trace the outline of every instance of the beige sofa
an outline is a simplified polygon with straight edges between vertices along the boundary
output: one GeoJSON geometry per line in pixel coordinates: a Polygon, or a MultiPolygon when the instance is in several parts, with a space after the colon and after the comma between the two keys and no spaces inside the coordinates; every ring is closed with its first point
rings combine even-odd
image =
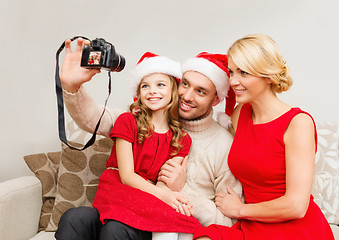
{"type": "MultiPolygon", "coordinates": [[[[105,167],[105,162],[109,154],[111,143],[108,139],[99,139],[93,146],[82,153],[75,152],[64,146],[60,152],[35,154],[25,157],[26,162],[36,176],[26,176],[0,183],[0,239],[9,240],[46,240],[53,239],[59,217],[70,207],[91,204],[96,190],[97,179],[105,167]],[[78,180],[83,185],[79,187],[78,180]],[[81,167],[80,162],[84,163],[81,167]]],[[[318,125],[318,150],[316,158],[315,173],[312,193],[316,202],[322,210],[331,226],[335,239],[339,240],[339,175],[338,134],[337,125],[330,123],[318,125]]],[[[83,143],[86,133],[80,133],[72,123],[67,123],[68,128],[72,129],[68,134],[69,139],[83,143]]]]}

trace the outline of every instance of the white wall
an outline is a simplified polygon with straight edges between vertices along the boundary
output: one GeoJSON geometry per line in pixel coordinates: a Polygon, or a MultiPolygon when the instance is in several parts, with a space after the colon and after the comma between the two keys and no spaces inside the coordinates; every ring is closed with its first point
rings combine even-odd
{"type": "MultiPolygon", "coordinates": [[[[1,73],[0,108],[1,112],[0,125],[1,142],[0,182],[15,177],[31,174],[23,160],[24,155],[41,152],[56,151],[60,149],[57,130],[57,114],[54,78],[56,50],[65,39],[79,34],[91,38],[102,37],[116,45],[116,50],[126,58],[127,66],[123,72],[113,74],[114,88],[110,102],[110,106],[125,107],[131,100],[127,80],[130,70],[144,51],[150,51],[182,61],[202,51],[225,53],[232,42],[248,33],[263,33],[272,36],[278,44],[291,69],[295,84],[290,91],[281,95],[282,99],[294,106],[299,106],[313,115],[317,122],[330,120],[339,124],[339,97],[338,88],[339,76],[337,72],[339,49],[338,11],[339,5],[336,0],[287,0],[283,1],[261,0],[212,0],[173,0],[169,1],[153,0],[105,0],[101,1],[77,0],[0,0],[0,49],[1,54],[0,65],[1,73]]],[[[103,103],[107,93],[107,76],[103,73],[88,84],[89,90],[99,103],[103,103]]]]}

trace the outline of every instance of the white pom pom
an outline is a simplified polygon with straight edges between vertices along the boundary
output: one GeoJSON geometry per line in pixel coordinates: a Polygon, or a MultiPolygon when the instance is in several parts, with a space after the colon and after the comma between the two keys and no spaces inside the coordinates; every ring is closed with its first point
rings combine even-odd
{"type": "Polygon", "coordinates": [[[217,122],[223,127],[227,129],[232,125],[231,119],[228,115],[223,112],[217,112],[216,115],[217,122]]]}

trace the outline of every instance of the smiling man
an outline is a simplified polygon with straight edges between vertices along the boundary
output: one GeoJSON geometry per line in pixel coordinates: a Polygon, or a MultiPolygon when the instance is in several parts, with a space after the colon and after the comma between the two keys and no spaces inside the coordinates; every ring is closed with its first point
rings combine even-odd
{"type": "MultiPolygon", "coordinates": [[[[220,103],[220,99],[225,99],[229,90],[227,63],[227,59],[226,55],[220,54],[213,54],[202,52],[195,57],[187,60],[182,64],[183,76],[178,88],[179,98],[179,114],[184,130],[192,137],[192,144],[186,168],[186,180],[179,177],[181,174],[170,174],[179,171],[179,166],[171,167],[172,161],[168,161],[168,164],[164,165],[159,175],[159,179],[163,181],[173,189],[180,190],[188,196],[194,208],[195,216],[204,226],[209,223],[222,222],[223,225],[231,225],[233,221],[221,214],[214,204],[214,196],[216,192],[226,192],[226,186],[234,185],[238,194],[241,195],[241,185],[234,177],[229,170],[227,163],[228,153],[233,139],[232,135],[217,123],[213,118],[213,107],[220,103]],[[181,189],[181,185],[175,186],[180,183],[185,186],[181,189]]],[[[226,102],[226,108],[233,108],[235,103],[233,99],[229,98],[226,102]]]]}
{"type": "MultiPolygon", "coordinates": [[[[174,191],[180,191],[188,197],[194,209],[194,215],[202,225],[219,224],[230,226],[234,221],[223,215],[217,208],[214,202],[216,192],[226,192],[226,186],[232,187],[240,196],[243,191],[240,184],[231,173],[228,167],[227,160],[228,154],[233,138],[230,133],[213,119],[213,107],[226,97],[229,89],[227,63],[226,55],[218,54],[202,53],[188,60],[183,65],[183,77],[178,87],[179,99],[179,114],[183,128],[192,137],[192,144],[187,162],[187,166],[178,164],[171,159],[162,167],[158,179],[166,183],[168,187],[174,191]]],[[[64,90],[64,100],[69,113],[77,124],[86,131],[93,132],[94,128],[103,109],[95,103],[82,87],[82,83],[90,80],[98,71],[79,68],[78,62],[81,57],[82,40],[80,38],[75,52],[71,52],[69,45],[66,41],[66,54],[61,75],[61,80],[64,90]],[[86,76],[81,79],[77,76],[86,76]]],[[[96,209],[87,207],[69,209],[61,218],[56,236],[57,239],[69,240],[74,239],[99,239],[101,224],[96,209]]],[[[151,239],[151,234],[138,229],[133,229],[123,224],[118,224],[112,231],[112,239],[151,239]]],[[[115,109],[106,109],[98,133],[105,136],[109,135],[116,119],[122,111],[115,109]]],[[[226,102],[226,106],[233,110],[234,99],[226,102]]]]}

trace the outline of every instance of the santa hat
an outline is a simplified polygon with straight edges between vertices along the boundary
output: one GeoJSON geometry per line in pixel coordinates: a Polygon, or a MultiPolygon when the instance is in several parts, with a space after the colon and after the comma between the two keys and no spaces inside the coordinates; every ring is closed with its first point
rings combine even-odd
{"type": "Polygon", "coordinates": [[[134,95],[136,95],[139,84],[144,77],[153,73],[161,73],[173,76],[176,78],[178,83],[179,83],[182,76],[181,68],[180,63],[163,56],[160,56],[150,52],[146,52],[140,59],[137,64],[136,68],[132,72],[131,84],[132,90],[134,95]]]}
{"type": "Polygon", "coordinates": [[[189,59],[183,63],[182,68],[183,73],[189,71],[193,71],[198,72],[204,75],[210,79],[216,87],[217,95],[220,101],[223,101],[226,97],[225,109],[225,113],[229,116],[224,116],[228,119],[221,120],[226,123],[222,123],[223,126],[229,125],[230,120],[229,117],[233,111],[236,102],[235,99],[235,95],[232,89],[229,84],[229,77],[230,75],[228,69],[228,60],[226,54],[214,54],[205,52],[201,52],[195,57],[189,59]]]}

